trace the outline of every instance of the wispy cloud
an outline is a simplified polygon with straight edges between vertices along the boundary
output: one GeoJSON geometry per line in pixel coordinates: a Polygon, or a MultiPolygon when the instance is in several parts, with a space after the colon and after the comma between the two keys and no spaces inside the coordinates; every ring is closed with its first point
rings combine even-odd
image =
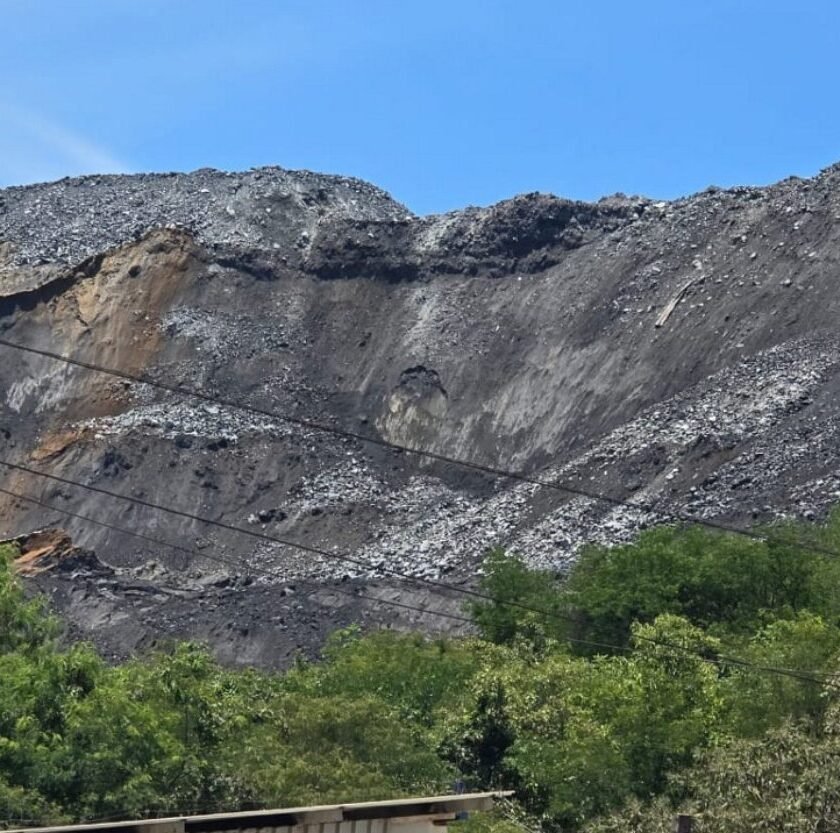
{"type": "Polygon", "coordinates": [[[0,184],[22,184],[87,173],[123,173],[131,170],[131,166],[94,140],[35,112],[0,102],[0,184]]]}

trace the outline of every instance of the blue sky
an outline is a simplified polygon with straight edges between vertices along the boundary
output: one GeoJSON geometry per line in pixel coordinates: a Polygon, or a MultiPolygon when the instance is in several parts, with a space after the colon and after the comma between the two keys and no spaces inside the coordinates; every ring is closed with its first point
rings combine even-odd
{"type": "Polygon", "coordinates": [[[840,157],[840,3],[733,0],[505,0],[202,0],[0,0],[3,47],[0,51],[0,186],[88,172],[248,168],[268,164],[356,175],[380,184],[420,214],[493,201],[536,189],[587,200],[618,191],[669,199],[715,184],[768,183],[792,174],[811,175],[840,157]]]}

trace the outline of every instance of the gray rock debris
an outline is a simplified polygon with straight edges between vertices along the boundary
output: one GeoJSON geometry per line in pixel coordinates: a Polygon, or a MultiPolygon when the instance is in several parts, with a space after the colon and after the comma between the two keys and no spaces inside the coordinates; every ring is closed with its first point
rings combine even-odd
{"type": "Polygon", "coordinates": [[[154,174],[89,176],[32,186],[0,189],[0,241],[11,243],[11,265],[74,264],[99,253],[139,238],[154,228],[171,227],[188,230],[207,246],[242,247],[272,253],[292,245],[304,235],[310,236],[322,217],[375,220],[400,220],[411,214],[382,190],[357,179],[269,167],[236,174],[206,168],[187,174],[154,174]]]}
{"type": "MultiPolygon", "coordinates": [[[[587,543],[620,544],[650,525],[680,515],[742,526],[787,515],[819,519],[840,497],[840,301],[836,282],[840,234],[840,166],[809,180],[790,179],[767,188],[714,189],[670,203],[618,195],[590,205],[537,193],[436,217],[416,218],[378,189],[353,180],[269,169],[234,175],[205,170],[186,175],[88,178],[0,192],[0,297],[31,293],[5,304],[2,326],[10,338],[107,363],[127,363],[146,374],[298,418],[391,439],[626,500],[629,507],[477,473],[204,402],[199,403],[29,357],[0,363],[0,433],[11,454],[59,474],[306,545],[310,551],[206,526],[54,484],[8,482],[86,515],[148,531],[189,548],[174,552],[75,522],[73,537],[119,571],[104,586],[67,587],[59,608],[76,621],[109,623],[89,636],[131,652],[141,636],[182,634],[207,639],[234,662],[315,648],[330,625],[352,621],[439,627],[432,617],[354,602],[355,590],[420,606],[461,602],[435,590],[382,578],[386,570],[473,584],[486,548],[501,545],[520,553],[532,564],[563,572],[587,543]],[[97,256],[154,228],[173,224],[192,233],[196,246],[165,233],[102,262],[97,256]],[[188,263],[183,271],[157,243],[171,238],[188,263]],[[141,250],[144,266],[135,276],[128,265],[141,250]],[[162,569],[130,570],[154,560],[162,569]],[[353,587],[350,601],[333,590],[353,587]]],[[[10,530],[22,531],[65,520],[6,500],[2,510],[10,530]]]]}

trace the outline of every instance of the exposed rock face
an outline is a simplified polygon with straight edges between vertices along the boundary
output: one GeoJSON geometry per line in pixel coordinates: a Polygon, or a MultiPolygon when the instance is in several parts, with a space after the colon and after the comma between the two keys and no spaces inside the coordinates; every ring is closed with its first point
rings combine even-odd
{"type": "Polygon", "coordinates": [[[113,571],[100,562],[93,552],[75,546],[69,534],[62,529],[52,528],[39,530],[0,542],[0,544],[14,544],[19,553],[14,562],[14,568],[19,574],[29,577],[38,576],[51,571],[65,573],[69,572],[86,574],[111,575],[113,571]]]}
{"type": "Polygon", "coordinates": [[[389,442],[410,448],[429,448],[442,427],[442,422],[446,414],[448,399],[437,372],[421,365],[407,369],[400,374],[399,382],[390,393],[384,413],[377,422],[381,435],[389,442]]]}
{"type": "MultiPolygon", "coordinates": [[[[405,445],[529,473],[649,506],[742,524],[788,512],[816,518],[840,497],[840,292],[840,170],[763,189],[711,190],[670,204],[617,196],[589,205],[537,194],[438,217],[416,218],[380,190],[355,180],[272,169],[232,175],[206,170],[187,175],[85,178],[0,192],[0,330],[6,338],[405,445]]],[[[80,481],[370,562],[370,569],[217,529],[20,473],[0,474],[5,488],[188,548],[174,551],[0,495],[0,519],[7,535],[58,524],[115,570],[108,580],[50,575],[51,593],[77,626],[115,655],[172,635],[206,638],[230,661],[276,663],[315,645],[332,626],[355,620],[446,629],[451,622],[352,597],[353,592],[456,613],[460,598],[383,578],[382,567],[469,584],[487,546],[506,545],[537,564],[563,570],[585,541],[621,542],[664,516],[491,477],[217,405],[200,402],[0,347],[0,434],[3,457],[80,481]]]]}

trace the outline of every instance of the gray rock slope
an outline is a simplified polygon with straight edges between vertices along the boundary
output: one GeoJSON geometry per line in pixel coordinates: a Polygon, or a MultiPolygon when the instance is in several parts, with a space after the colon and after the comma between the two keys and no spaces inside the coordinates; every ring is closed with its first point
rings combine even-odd
{"type": "Polygon", "coordinates": [[[46,571],[37,577],[76,632],[121,656],[165,638],[189,636],[208,640],[227,661],[282,665],[298,650],[313,650],[332,627],[352,621],[436,630],[458,625],[434,614],[461,610],[460,596],[386,576],[388,569],[470,586],[488,546],[506,546],[538,565],[564,571],[586,542],[620,543],[675,511],[738,525],[790,515],[820,517],[840,496],[840,270],[840,169],[828,169],[812,180],[790,179],[769,188],[714,189],[670,203],[615,196],[590,205],[537,194],[440,216],[416,217],[382,191],[357,180],[270,168],[235,175],[205,169],[191,174],[92,177],[0,191],[0,329],[2,337],[392,442],[526,473],[636,503],[628,508],[488,475],[190,399],[0,347],[0,432],[5,460],[354,558],[366,567],[213,528],[19,472],[0,472],[3,488],[188,548],[172,550],[0,495],[2,529],[11,537],[50,525],[64,528],[114,572],[46,571]],[[425,614],[386,605],[382,600],[418,606],[425,614]]]}

